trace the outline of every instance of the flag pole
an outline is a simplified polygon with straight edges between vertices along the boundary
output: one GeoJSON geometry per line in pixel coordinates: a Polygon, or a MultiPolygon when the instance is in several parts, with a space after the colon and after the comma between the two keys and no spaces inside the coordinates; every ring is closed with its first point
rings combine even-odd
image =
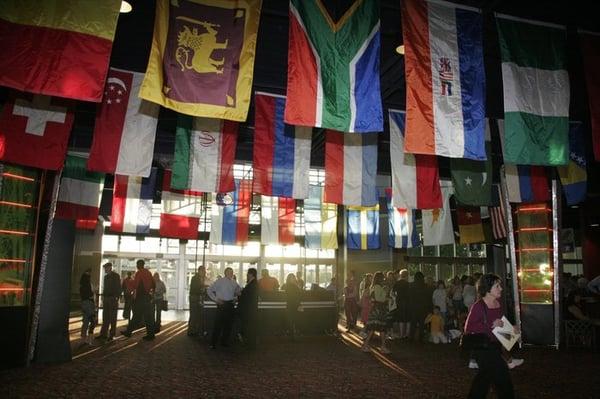
{"type": "MultiPolygon", "coordinates": [[[[207,193],[205,192],[201,195],[203,195],[202,199],[204,210],[204,217],[203,224],[205,229],[206,229],[207,217],[207,193]]],[[[202,260],[202,264],[205,268],[206,269],[205,261],[206,255],[206,246],[207,242],[206,235],[205,233],[203,236],[203,247],[202,260]]],[[[196,248],[196,258],[197,256],[197,245],[198,241],[197,239],[196,248]]]]}

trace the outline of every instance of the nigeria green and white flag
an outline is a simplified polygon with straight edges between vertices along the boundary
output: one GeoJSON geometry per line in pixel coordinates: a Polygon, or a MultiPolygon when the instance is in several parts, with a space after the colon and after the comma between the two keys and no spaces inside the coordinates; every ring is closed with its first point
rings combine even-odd
{"type": "Polygon", "coordinates": [[[455,199],[462,205],[481,206],[486,206],[491,205],[492,163],[490,125],[489,119],[486,119],[485,136],[485,147],[487,160],[481,161],[463,158],[450,158],[450,167],[455,199]]]}
{"type": "Polygon", "coordinates": [[[565,165],[569,160],[568,129],[569,103],[570,99],[569,78],[566,66],[566,28],[561,26],[525,20],[503,15],[496,15],[501,51],[505,120],[505,162],[515,164],[538,165],[565,165]]]}

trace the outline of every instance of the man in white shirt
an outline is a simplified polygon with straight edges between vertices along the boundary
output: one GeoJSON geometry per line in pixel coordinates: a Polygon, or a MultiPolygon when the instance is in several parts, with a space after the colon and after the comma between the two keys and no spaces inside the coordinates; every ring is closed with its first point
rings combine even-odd
{"type": "Polygon", "coordinates": [[[233,269],[229,267],[224,270],[225,277],[220,278],[216,281],[208,288],[207,293],[211,300],[215,302],[217,306],[211,341],[211,349],[215,349],[218,342],[225,347],[229,346],[229,339],[233,322],[234,314],[234,307],[235,301],[240,294],[241,290],[238,284],[233,279],[233,269]]]}

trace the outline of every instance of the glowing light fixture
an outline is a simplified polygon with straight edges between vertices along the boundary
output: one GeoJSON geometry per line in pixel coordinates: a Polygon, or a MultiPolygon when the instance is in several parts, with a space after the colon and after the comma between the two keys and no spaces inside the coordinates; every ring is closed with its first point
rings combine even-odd
{"type": "Polygon", "coordinates": [[[400,45],[396,47],[396,52],[401,55],[404,55],[405,53],[405,48],[403,44],[400,45]]]}
{"type": "Polygon", "coordinates": [[[130,3],[126,1],[123,0],[121,3],[120,13],[128,13],[132,11],[132,7],[130,3]]]}

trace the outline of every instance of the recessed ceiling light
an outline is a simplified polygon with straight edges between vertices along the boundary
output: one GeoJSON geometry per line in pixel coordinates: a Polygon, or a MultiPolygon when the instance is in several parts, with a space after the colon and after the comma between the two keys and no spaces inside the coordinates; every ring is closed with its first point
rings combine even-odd
{"type": "Polygon", "coordinates": [[[397,45],[396,51],[398,54],[403,55],[405,54],[405,48],[403,44],[402,44],[398,46],[397,45]]]}
{"type": "Polygon", "coordinates": [[[571,208],[576,209],[580,207],[577,205],[572,205],[571,208]]]}
{"type": "Polygon", "coordinates": [[[121,3],[120,13],[128,13],[132,11],[132,7],[130,3],[126,1],[123,0],[121,3]]]}

